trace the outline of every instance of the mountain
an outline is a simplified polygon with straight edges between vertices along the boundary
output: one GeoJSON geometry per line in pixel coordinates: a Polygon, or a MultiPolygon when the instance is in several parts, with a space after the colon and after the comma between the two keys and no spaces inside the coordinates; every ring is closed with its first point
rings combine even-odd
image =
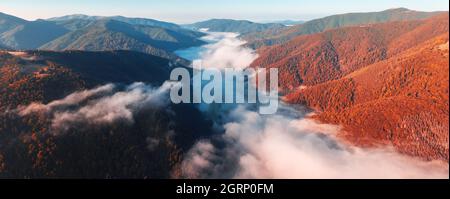
{"type": "Polygon", "coordinates": [[[6,31],[8,31],[26,23],[27,21],[24,20],[10,15],[5,14],[0,12],[0,34],[6,31]]]}
{"type": "Polygon", "coordinates": [[[53,21],[57,24],[62,26],[73,31],[85,28],[92,24],[93,24],[99,21],[110,21],[112,20],[121,22],[132,25],[136,27],[143,27],[143,26],[155,29],[159,28],[163,31],[176,33],[185,37],[190,37],[191,40],[204,36],[204,33],[199,32],[186,29],[178,25],[171,23],[159,21],[151,19],[139,18],[129,18],[121,16],[104,17],[98,16],[76,15],[69,15],[61,17],[48,19],[48,20],[53,21]]]}
{"type": "Polygon", "coordinates": [[[259,32],[270,29],[275,29],[284,27],[284,24],[270,23],[265,24],[242,20],[220,19],[214,19],[210,20],[187,25],[185,27],[196,29],[207,29],[214,32],[236,32],[242,34],[247,34],[253,32],[259,32]]]}
{"type": "Polygon", "coordinates": [[[81,14],[74,14],[72,15],[67,15],[59,17],[55,17],[47,19],[45,20],[50,21],[61,21],[78,20],[83,20],[94,21],[105,17],[96,16],[92,16],[81,14]]]}
{"type": "Polygon", "coordinates": [[[294,20],[280,20],[276,21],[267,21],[262,23],[273,23],[282,24],[286,26],[290,26],[302,24],[306,22],[307,21],[298,20],[300,21],[294,20]]]}
{"type": "Polygon", "coordinates": [[[173,30],[177,30],[181,28],[181,27],[175,24],[156,20],[143,18],[131,18],[120,16],[113,16],[109,17],[103,16],[91,16],[79,14],[74,14],[76,15],[69,15],[60,17],[56,17],[48,19],[46,20],[51,21],[60,22],[77,20],[86,21],[90,21],[105,20],[110,19],[123,22],[134,25],[139,25],[152,26],[164,28],[173,30]]]}
{"type": "Polygon", "coordinates": [[[27,21],[10,15],[2,14],[0,16],[1,29],[0,36],[0,44],[11,49],[26,50],[40,49],[57,51],[70,50],[102,51],[109,50],[130,50],[147,53],[173,59],[180,59],[171,52],[183,48],[188,48],[206,43],[198,38],[205,34],[181,28],[179,25],[149,19],[118,17],[100,17],[80,15],[75,15],[58,18],[54,18],[49,21],[42,20],[32,21],[27,21]]]}
{"type": "MultiPolygon", "coordinates": [[[[163,58],[142,53],[126,51],[96,52],[68,51],[62,52],[29,51],[25,52],[0,52],[0,178],[140,178],[164,178],[179,177],[182,155],[196,143],[206,132],[212,132],[212,122],[205,119],[197,108],[190,104],[178,105],[170,104],[166,107],[148,105],[144,103],[131,113],[133,118],[132,122],[122,119],[109,123],[98,124],[87,120],[77,120],[58,128],[53,125],[57,119],[66,117],[54,117],[53,114],[73,114],[77,110],[85,110],[94,104],[113,103],[114,108],[103,108],[97,111],[111,111],[107,118],[112,117],[116,114],[128,114],[119,108],[119,104],[132,100],[143,92],[153,92],[148,87],[139,88],[140,84],[128,84],[140,81],[157,88],[169,77],[171,67],[185,67],[163,58]],[[52,114],[51,109],[39,109],[27,114],[21,114],[22,107],[38,107],[40,103],[58,107],[52,114]]],[[[126,107],[131,108],[132,104],[126,107]]]]}
{"type": "Polygon", "coordinates": [[[40,50],[20,51],[8,51],[0,50],[0,178],[165,178],[174,178],[181,177],[181,167],[183,156],[199,140],[214,131],[212,122],[206,119],[196,106],[191,104],[166,104],[158,98],[159,88],[169,77],[171,69],[175,67],[186,67],[183,61],[170,52],[176,49],[200,45],[205,42],[196,39],[204,34],[179,28],[175,30],[148,25],[141,21],[131,21],[127,23],[111,19],[72,19],[65,21],[38,21],[30,22],[6,15],[1,15],[2,41],[16,48],[40,48],[40,50]],[[27,38],[42,38],[41,32],[54,30],[53,26],[68,32],[39,47],[37,41],[26,40],[22,35],[33,34],[27,38]],[[104,114],[103,119],[108,122],[94,122],[89,117],[100,113],[104,114]],[[86,111],[92,112],[84,118],[76,115],[86,111]],[[72,119],[55,127],[59,120],[65,120],[68,116],[72,119]],[[59,51],[42,51],[43,47],[59,51]],[[69,49],[80,49],[88,51],[75,51],[69,49]],[[91,110],[94,105],[98,106],[96,110],[91,110]],[[128,49],[134,51],[123,51],[119,49],[128,49]],[[34,111],[21,113],[29,109],[34,111]],[[111,119],[119,115],[118,119],[111,119]]]}
{"type": "Polygon", "coordinates": [[[341,27],[365,25],[377,23],[399,21],[418,20],[441,14],[443,12],[425,12],[415,11],[404,8],[399,8],[397,9],[391,9],[379,12],[359,13],[352,13],[329,16],[327,17],[309,21],[305,23],[276,31],[272,30],[265,32],[243,35],[244,40],[250,41],[248,45],[254,48],[258,48],[262,46],[278,44],[286,42],[295,37],[301,35],[318,33],[327,30],[341,27]]]}
{"type": "Polygon", "coordinates": [[[68,30],[53,23],[41,20],[35,21],[28,21],[12,16],[0,13],[0,43],[11,48],[18,49],[35,49],[46,43],[51,41],[68,32],[68,30]]]}
{"type": "Polygon", "coordinates": [[[67,29],[71,31],[74,31],[82,29],[87,27],[92,24],[96,22],[96,20],[77,19],[76,19],[69,19],[67,20],[53,21],[54,23],[67,29]]]}
{"type": "Polygon", "coordinates": [[[116,16],[112,17],[108,17],[111,19],[127,23],[134,25],[154,26],[159,27],[160,27],[172,30],[180,30],[181,28],[180,26],[173,23],[164,22],[151,19],[139,18],[129,18],[121,16],[116,16]]]}
{"type": "Polygon", "coordinates": [[[3,50],[8,49],[10,48],[1,44],[0,45],[0,50],[3,49],[3,50]]]}
{"type": "Polygon", "coordinates": [[[252,67],[279,67],[282,78],[280,81],[281,86],[286,92],[297,88],[300,86],[309,86],[340,78],[354,71],[366,66],[392,57],[405,50],[434,37],[444,33],[448,32],[448,27],[446,13],[426,20],[407,21],[403,22],[402,21],[341,28],[329,30],[321,33],[298,36],[286,43],[262,48],[258,51],[260,57],[252,63],[252,67]]]}
{"type": "Polygon", "coordinates": [[[449,53],[448,49],[449,17],[448,12],[425,20],[407,21],[400,21],[362,26],[339,28],[316,34],[299,36],[284,44],[261,48],[259,59],[254,62],[252,67],[277,67],[280,71],[280,85],[286,95],[285,100],[292,103],[304,104],[318,111],[318,115],[313,117],[325,122],[343,125],[344,129],[340,137],[359,146],[393,145],[400,152],[430,160],[435,159],[448,160],[449,102],[448,94],[449,86],[449,53]]]}
{"type": "Polygon", "coordinates": [[[147,53],[163,57],[176,57],[171,52],[181,48],[189,48],[187,47],[202,45],[204,42],[192,37],[173,31],[161,28],[148,26],[137,26],[126,23],[108,19],[96,21],[81,29],[73,31],[40,47],[40,49],[61,51],[62,50],[80,50],[93,51],[116,50],[129,50],[147,53]]]}

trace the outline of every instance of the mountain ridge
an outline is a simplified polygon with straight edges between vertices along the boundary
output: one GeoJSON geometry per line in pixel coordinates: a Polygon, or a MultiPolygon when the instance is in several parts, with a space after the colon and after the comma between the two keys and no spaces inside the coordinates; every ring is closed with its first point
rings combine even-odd
{"type": "Polygon", "coordinates": [[[145,82],[157,86],[161,85],[164,81],[168,79],[170,71],[172,67],[187,67],[182,63],[173,62],[172,60],[144,53],[129,51],[107,51],[99,52],[77,51],[66,51],[62,52],[48,51],[22,51],[18,52],[10,51],[0,51],[0,72],[1,76],[0,81],[0,86],[2,89],[2,107],[9,102],[16,102],[11,104],[10,108],[13,108],[20,104],[26,103],[30,103],[38,98],[46,102],[61,98],[65,95],[83,88],[90,89],[97,85],[109,83],[113,82],[116,83],[128,84],[136,82],[145,82]],[[79,85],[75,87],[65,87],[61,84],[53,83],[62,80],[70,85],[79,85]],[[43,86],[39,88],[29,88],[40,85],[43,86]],[[61,76],[66,76],[67,80],[61,79],[61,76]],[[36,92],[50,94],[43,94],[35,95],[36,92]],[[47,88],[52,86],[56,88],[50,89],[47,88]]]}
{"type": "MultiPolygon", "coordinates": [[[[138,27],[119,21],[108,19],[103,19],[95,22],[82,29],[71,32],[63,36],[40,47],[40,49],[47,50],[55,50],[59,51],[66,50],[80,50],[93,51],[116,50],[130,50],[147,53],[168,58],[175,58],[177,57],[170,52],[177,49],[204,44],[204,43],[194,39],[189,40],[179,34],[175,34],[172,32],[166,32],[166,37],[161,40],[157,40],[150,37],[154,36],[141,30],[148,30],[151,34],[151,30],[165,31],[160,29],[147,26],[145,27],[138,27]],[[184,39],[183,43],[179,43],[177,39],[170,38],[170,34],[181,40],[184,39]],[[173,41],[163,41],[168,38],[173,41]]],[[[159,35],[164,34],[161,31],[159,35]]]]}
{"type": "Polygon", "coordinates": [[[449,156],[448,149],[448,103],[449,79],[448,50],[449,14],[445,13],[424,20],[408,21],[400,21],[368,25],[363,27],[344,27],[310,35],[301,35],[286,43],[260,49],[260,57],[251,65],[270,68],[277,67],[280,71],[280,85],[284,90],[286,102],[305,105],[317,111],[313,118],[323,122],[342,125],[344,130],[338,134],[340,138],[357,146],[372,147],[391,145],[397,150],[404,154],[429,160],[441,160],[448,161],[449,156]]]}
{"type": "Polygon", "coordinates": [[[93,16],[81,14],[76,14],[72,15],[68,15],[59,17],[55,17],[47,19],[45,20],[52,21],[61,21],[76,20],[78,19],[90,21],[103,20],[110,19],[127,23],[134,25],[144,25],[161,27],[169,29],[180,29],[180,27],[176,24],[152,19],[142,18],[127,17],[116,15],[118,16],[93,16]]]}
{"type": "Polygon", "coordinates": [[[344,131],[339,135],[344,139],[359,146],[393,145],[399,151],[406,154],[430,160],[438,159],[448,161],[448,134],[449,128],[448,89],[449,73],[448,56],[448,34],[442,34],[387,60],[373,64],[352,73],[340,79],[306,88],[286,96],[287,100],[293,103],[303,103],[322,112],[314,117],[324,122],[344,125],[344,131]]]}
{"type": "Polygon", "coordinates": [[[429,12],[425,12],[415,11],[404,8],[398,8],[394,9],[390,9],[378,12],[372,12],[350,13],[334,15],[309,21],[302,24],[279,30],[269,30],[265,32],[244,35],[241,37],[249,42],[248,46],[255,48],[283,43],[297,36],[301,35],[317,33],[330,29],[348,26],[367,25],[367,24],[400,21],[405,21],[423,19],[445,13],[445,11],[429,12]]]}
{"type": "Polygon", "coordinates": [[[330,30],[320,33],[309,35],[302,35],[293,39],[288,43],[262,48],[258,51],[260,56],[252,64],[253,67],[280,67],[280,74],[286,79],[280,80],[281,87],[285,90],[290,90],[302,85],[309,86],[339,78],[355,70],[385,59],[428,39],[443,33],[448,32],[448,25],[446,25],[448,13],[425,20],[381,23],[362,27],[346,27],[330,30]]]}
{"type": "Polygon", "coordinates": [[[10,15],[0,13],[0,43],[10,48],[25,50],[35,49],[44,44],[68,32],[65,28],[59,26],[51,22],[48,22],[43,20],[29,21],[10,15]]]}
{"type": "Polygon", "coordinates": [[[247,34],[253,32],[258,32],[269,29],[276,29],[286,27],[282,24],[274,23],[258,23],[246,20],[221,19],[210,19],[210,20],[198,22],[196,23],[184,25],[184,27],[198,29],[207,29],[213,32],[236,32],[242,34],[247,34]]]}
{"type": "Polygon", "coordinates": [[[4,49],[27,50],[33,50],[37,49],[58,51],[73,50],[99,51],[120,50],[133,50],[176,60],[183,60],[173,53],[175,50],[198,46],[206,43],[199,38],[205,34],[185,29],[175,24],[150,19],[136,18],[128,18],[119,16],[111,17],[99,17],[83,15],[77,15],[55,18],[50,21],[42,20],[30,21],[24,20],[10,15],[0,14],[0,21],[1,25],[0,42],[4,49]]]}

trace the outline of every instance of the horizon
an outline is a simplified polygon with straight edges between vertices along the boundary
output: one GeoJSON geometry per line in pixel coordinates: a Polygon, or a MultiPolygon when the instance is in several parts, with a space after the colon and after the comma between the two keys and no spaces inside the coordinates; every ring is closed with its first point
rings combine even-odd
{"type": "Polygon", "coordinates": [[[297,21],[307,21],[327,16],[348,13],[375,12],[398,8],[406,8],[411,10],[428,12],[435,11],[448,11],[449,2],[435,0],[424,2],[419,0],[407,1],[400,1],[393,3],[386,0],[369,2],[361,2],[354,0],[349,0],[334,9],[323,5],[331,5],[330,0],[319,0],[314,2],[286,0],[275,2],[271,2],[264,0],[256,8],[253,0],[249,0],[242,2],[231,1],[210,3],[203,0],[194,0],[189,3],[184,2],[180,0],[174,0],[170,2],[144,2],[141,0],[131,0],[131,2],[121,2],[114,0],[103,2],[106,0],[100,0],[95,3],[89,3],[85,0],[78,1],[68,0],[63,2],[52,0],[42,0],[39,5],[33,5],[30,0],[5,0],[0,3],[0,12],[32,21],[32,20],[45,19],[70,15],[107,16],[121,16],[133,18],[145,18],[181,24],[185,24],[214,19],[222,19],[245,20],[262,23],[274,21],[290,20],[297,21]],[[234,8],[239,6],[239,10],[234,8]],[[41,12],[34,12],[37,10],[41,12]]]}
{"type": "Polygon", "coordinates": [[[396,7],[394,8],[390,8],[382,10],[374,11],[347,12],[343,13],[332,13],[332,14],[315,17],[308,19],[295,19],[289,18],[271,19],[259,20],[259,21],[242,18],[217,18],[219,17],[208,18],[198,21],[194,21],[187,23],[180,23],[172,21],[166,21],[161,19],[145,17],[136,16],[120,15],[99,15],[91,14],[93,15],[82,13],[73,13],[64,15],[52,16],[45,18],[40,18],[30,19],[20,16],[5,12],[0,11],[0,13],[16,17],[30,21],[43,20],[49,20],[53,18],[56,18],[70,16],[75,16],[100,17],[117,17],[136,18],[149,19],[181,25],[185,24],[194,23],[211,20],[237,20],[248,21],[256,23],[276,23],[282,21],[290,21],[294,22],[299,21],[305,22],[325,17],[343,14],[356,13],[382,12],[382,11],[398,9],[407,9],[412,11],[425,12],[450,12],[447,10],[430,10],[432,11],[417,10],[404,7],[396,7]]]}

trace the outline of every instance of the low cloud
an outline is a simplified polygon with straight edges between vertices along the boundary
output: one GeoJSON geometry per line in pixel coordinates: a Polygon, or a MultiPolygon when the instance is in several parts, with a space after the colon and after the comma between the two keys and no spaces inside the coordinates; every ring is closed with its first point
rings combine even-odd
{"type": "Polygon", "coordinates": [[[428,178],[448,178],[448,164],[440,162],[426,162],[399,154],[391,148],[373,149],[364,149],[347,145],[340,142],[334,136],[340,129],[336,126],[317,123],[309,119],[292,117],[291,114],[281,114],[269,116],[260,115],[243,107],[239,107],[229,117],[230,122],[224,124],[225,134],[218,140],[203,140],[193,147],[184,160],[184,173],[185,177],[206,178],[300,178],[312,179],[319,178],[428,178]]]}
{"type": "Polygon", "coordinates": [[[113,84],[108,84],[96,88],[94,89],[76,92],[75,92],[60,100],[56,100],[51,102],[47,104],[37,103],[33,103],[28,106],[19,108],[19,114],[23,116],[29,114],[33,112],[46,111],[52,111],[57,108],[80,104],[82,102],[90,98],[90,97],[94,97],[97,95],[101,95],[109,93],[111,93],[115,87],[113,84]]]}
{"type": "MultiPolygon", "coordinates": [[[[215,170],[211,168],[214,166],[214,160],[221,158],[215,155],[215,148],[213,144],[206,140],[202,140],[197,143],[189,152],[187,155],[187,159],[182,163],[182,168],[185,174],[189,174],[189,178],[201,178],[206,176],[204,175],[212,175],[211,173],[207,174],[204,172],[213,171],[215,170]]],[[[216,171],[219,172],[221,171],[216,171]]]]}
{"type": "Polygon", "coordinates": [[[169,90],[176,84],[170,83],[164,83],[161,87],[157,88],[141,83],[135,83],[123,89],[118,88],[112,84],[108,84],[94,89],[76,92],[60,100],[56,100],[47,104],[34,103],[26,107],[19,107],[19,115],[24,116],[36,112],[43,112],[50,115],[52,119],[52,128],[55,129],[63,130],[71,126],[71,124],[81,122],[87,122],[97,124],[111,123],[118,120],[133,122],[133,115],[136,111],[146,107],[161,107],[165,106],[169,103],[168,96],[169,90]]]}
{"type": "Polygon", "coordinates": [[[201,53],[202,65],[203,68],[217,68],[221,69],[228,68],[245,68],[249,66],[258,56],[252,49],[241,46],[246,43],[246,42],[237,38],[239,34],[233,33],[228,33],[210,32],[203,39],[216,42],[205,46],[206,50],[201,53]]]}

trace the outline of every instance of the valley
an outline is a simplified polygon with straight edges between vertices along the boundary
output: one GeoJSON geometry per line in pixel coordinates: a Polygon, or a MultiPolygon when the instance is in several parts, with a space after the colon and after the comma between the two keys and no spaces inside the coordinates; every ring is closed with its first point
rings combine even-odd
{"type": "MultiPolygon", "coordinates": [[[[213,19],[183,25],[151,19],[117,16],[70,15],[36,20],[27,20],[0,12],[0,178],[163,179],[171,178],[192,179],[257,179],[396,178],[448,178],[449,142],[449,12],[424,12],[398,8],[383,11],[340,14],[300,22],[284,21],[264,23],[233,19],[213,19]],[[196,101],[195,94],[188,92],[189,101],[174,103],[169,96],[176,84],[170,78],[172,71],[178,68],[189,74],[185,86],[194,92],[208,86],[207,95],[216,96],[222,91],[211,88],[212,80],[222,88],[232,88],[241,81],[247,83],[252,78],[199,78],[203,72],[211,70],[222,72],[228,69],[277,69],[278,95],[268,95],[269,103],[276,102],[277,110],[272,114],[262,114],[258,109],[268,104],[231,101],[196,101]]],[[[181,192],[195,191],[208,194],[207,187],[184,187],[181,192]]],[[[223,92],[223,99],[240,98],[237,94],[223,92]]],[[[264,85],[255,84],[247,88],[263,89],[264,85]]]]}

